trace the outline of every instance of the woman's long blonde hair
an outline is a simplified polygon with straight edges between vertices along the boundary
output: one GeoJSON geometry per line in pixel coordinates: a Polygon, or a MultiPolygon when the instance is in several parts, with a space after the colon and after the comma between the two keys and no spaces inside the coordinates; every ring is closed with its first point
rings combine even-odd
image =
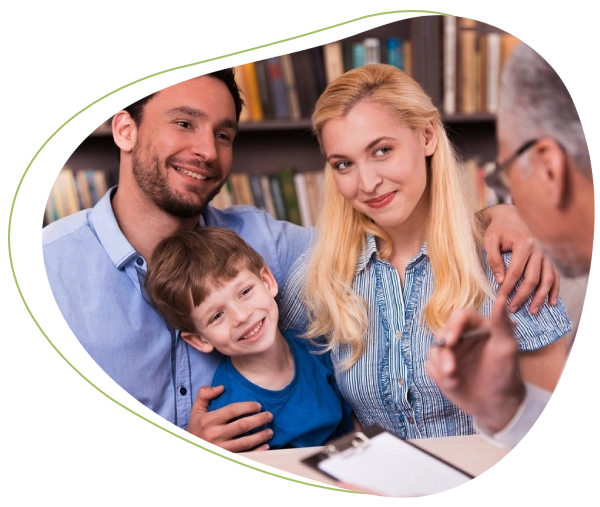
{"type": "MultiPolygon", "coordinates": [[[[314,130],[322,148],[322,129],[327,121],[346,115],[357,103],[364,100],[387,107],[407,126],[416,131],[432,123],[437,135],[437,146],[428,163],[429,212],[425,235],[435,283],[434,292],[424,310],[424,323],[434,332],[439,331],[454,308],[479,308],[490,289],[481,265],[481,231],[461,167],[446,135],[439,112],[417,82],[395,67],[375,63],[352,70],[332,81],[317,102],[312,118],[314,130]]],[[[351,352],[344,366],[349,367],[359,359],[364,349],[368,324],[365,300],[353,293],[352,284],[360,252],[365,246],[365,233],[372,233],[378,240],[380,258],[388,258],[391,254],[391,241],[384,231],[367,216],[355,210],[340,194],[333,178],[332,168],[326,164],[323,200],[317,224],[317,237],[308,267],[305,301],[310,319],[307,337],[327,336],[330,349],[339,344],[349,344],[351,352]]]]}

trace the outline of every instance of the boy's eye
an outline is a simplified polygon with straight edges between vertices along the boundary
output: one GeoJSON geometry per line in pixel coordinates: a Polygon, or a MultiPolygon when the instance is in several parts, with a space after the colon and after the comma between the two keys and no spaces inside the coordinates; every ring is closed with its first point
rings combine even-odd
{"type": "Polygon", "coordinates": [[[241,291],[240,296],[242,297],[250,293],[253,287],[251,286],[246,288],[241,291]]]}
{"type": "Polygon", "coordinates": [[[224,312],[218,312],[212,316],[209,320],[209,323],[213,323],[215,322],[222,317],[223,313],[224,312]]]}

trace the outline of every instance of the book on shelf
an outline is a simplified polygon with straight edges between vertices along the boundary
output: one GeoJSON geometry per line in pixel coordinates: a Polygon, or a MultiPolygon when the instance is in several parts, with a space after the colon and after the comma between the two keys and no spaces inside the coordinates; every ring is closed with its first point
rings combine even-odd
{"type": "Polygon", "coordinates": [[[277,56],[269,58],[266,61],[267,76],[270,94],[270,98],[272,99],[272,108],[275,119],[288,119],[290,116],[290,111],[288,101],[287,94],[283,77],[283,71],[281,62],[281,58],[277,56]]]}
{"type": "Polygon", "coordinates": [[[316,84],[317,92],[317,99],[323,92],[327,86],[327,79],[325,71],[325,66],[324,62],[323,49],[320,45],[309,49],[308,52],[310,53],[313,63],[313,67],[315,75],[316,84]]]}
{"type": "Polygon", "coordinates": [[[405,57],[404,53],[405,43],[404,39],[397,37],[390,37],[385,40],[385,56],[383,60],[388,64],[392,65],[405,71],[405,57]]]}
{"type": "Polygon", "coordinates": [[[356,68],[365,65],[365,49],[364,45],[362,41],[356,42],[351,43],[352,55],[351,62],[352,68],[356,68]]]}
{"type": "Polygon", "coordinates": [[[305,179],[310,211],[311,220],[314,226],[316,224],[319,213],[320,206],[322,195],[324,170],[315,170],[313,171],[305,171],[302,173],[305,179]]]}
{"type": "Polygon", "coordinates": [[[88,176],[86,171],[80,170],[75,173],[75,181],[79,198],[81,210],[82,209],[92,208],[97,200],[97,193],[94,195],[92,195],[92,190],[88,182],[88,176]]]}
{"type": "Polygon", "coordinates": [[[267,70],[265,60],[254,62],[256,76],[258,85],[259,95],[263,113],[263,117],[266,119],[270,119],[274,117],[272,105],[272,100],[268,80],[267,70]]]}
{"type": "Polygon", "coordinates": [[[243,123],[247,122],[252,121],[251,108],[252,110],[251,99],[247,92],[248,88],[244,71],[243,70],[243,65],[239,65],[234,67],[234,74],[236,83],[240,92],[241,97],[244,102],[244,106],[240,112],[239,123],[243,123]]]}
{"type": "Polygon", "coordinates": [[[405,73],[412,77],[414,72],[413,69],[413,57],[412,40],[405,40],[403,45],[404,51],[404,69],[405,73]]]}
{"type": "Polygon", "coordinates": [[[265,211],[275,218],[277,217],[274,201],[272,195],[270,184],[269,176],[263,173],[260,177],[260,182],[263,193],[264,200],[265,204],[265,211]]]}
{"type": "Polygon", "coordinates": [[[499,88],[501,65],[501,35],[498,33],[492,33],[485,34],[485,47],[486,53],[485,60],[486,70],[485,81],[483,87],[485,90],[485,100],[483,104],[486,112],[496,114],[498,107],[499,88]]]}
{"type": "Polygon", "coordinates": [[[376,64],[382,62],[381,54],[381,50],[380,39],[371,37],[364,39],[363,43],[364,51],[364,64],[376,64]]]}
{"type": "Polygon", "coordinates": [[[234,204],[231,187],[229,180],[227,180],[218,193],[211,202],[211,205],[219,209],[224,209],[229,207],[234,204]]]}
{"type": "Polygon", "coordinates": [[[310,227],[314,226],[314,222],[311,213],[307,184],[304,173],[298,172],[293,175],[293,178],[300,216],[301,224],[306,227],[310,227]]]}
{"type": "Polygon", "coordinates": [[[294,181],[294,169],[290,167],[286,167],[279,171],[278,175],[281,185],[281,189],[286,215],[287,222],[288,221],[298,225],[302,225],[301,216],[294,181]]]}
{"type": "Polygon", "coordinates": [[[457,84],[456,75],[457,51],[457,36],[456,32],[457,18],[453,16],[445,16],[443,22],[443,28],[444,32],[443,37],[444,44],[443,51],[443,85],[444,89],[443,112],[448,115],[453,115],[456,111],[456,88],[457,84]]]}
{"type": "Polygon", "coordinates": [[[245,205],[255,205],[254,197],[253,197],[249,174],[245,173],[232,173],[229,177],[229,179],[231,186],[233,197],[236,204],[245,205]]]}
{"type": "Polygon", "coordinates": [[[265,197],[263,192],[263,188],[261,184],[261,175],[257,174],[252,174],[249,176],[251,189],[254,201],[254,205],[259,209],[266,211],[266,206],[265,197]]]}
{"type": "Polygon", "coordinates": [[[293,68],[293,64],[291,55],[287,54],[281,56],[281,63],[283,80],[289,109],[289,118],[292,120],[297,120],[301,118],[301,113],[297,88],[296,80],[293,68]]]}
{"type": "Polygon", "coordinates": [[[317,78],[317,74],[316,67],[318,63],[314,58],[314,54],[307,50],[291,53],[294,74],[296,81],[299,102],[302,118],[310,118],[317,100],[320,94],[319,85],[317,78]]]}
{"type": "Polygon", "coordinates": [[[477,34],[475,30],[476,26],[476,21],[466,18],[459,18],[458,23],[458,43],[459,47],[458,54],[458,74],[457,81],[459,84],[459,95],[458,110],[465,114],[472,114],[477,112],[476,101],[476,82],[477,78],[476,73],[476,56],[477,34]]]}
{"type": "Polygon", "coordinates": [[[412,61],[412,76],[423,88],[430,97],[436,107],[442,108],[442,74],[443,70],[442,53],[442,16],[424,16],[411,19],[412,61]]]}
{"type": "Polygon", "coordinates": [[[521,41],[516,37],[511,34],[507,33],[503,33],[501,37],[501,68],[505,64],[508,58],[514,49],[521,41]]]}
{"type": "Polygon", "coordinates": [[[277,174],[270,174],[269,177],[269,185],[271,190],[271,194],[274,206],[275,212],[275,218],[279,220],[287,220],[287,215],[286,208],[284,200],[282,187],[280,179],[277,174]]]}
{"type": "Polygon", "coordinates": [[[329,83],[344,73],[343,45],[341,41],[331,42],[323,46],[324,63],[327,83],[329,83]]]}
{"type": "Polygon", "coordinates": [[[241,73],[243,76],[243,80],[245,88],[243,88],[244,96],[250,117],[250,121],[260,121],[264,119],[264,114],[260,95],[259,86],[255,63],[253,62],[242,65],[241,73]]]}

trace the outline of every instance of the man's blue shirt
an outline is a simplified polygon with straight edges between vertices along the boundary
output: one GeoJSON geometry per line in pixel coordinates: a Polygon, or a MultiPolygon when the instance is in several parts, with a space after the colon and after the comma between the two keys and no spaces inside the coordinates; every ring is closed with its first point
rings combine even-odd
{"type": "MultiPolygon", "coordinates": [[[[170,329],[149,302],[143,285],[148,263],[134,249],[119,229],[111,204],[112,188],[94,208],[82,211],[53,223],[43,229],[43,252],[49,283],[57,303],[68,325],[86,350],[104,371],[136,399],[166,419],[183,428],[187,428],[193,402],[201,385],[210,385],[215,370],[222,358],[219,354],[205,355],[188,346],[174,329],[170,329]]],[[[281,287],[295,259],[309,246],[312,231],[286,222],[276,221],[267,214],[250,206],[236,206],[222,211],[208,206],[203,213],[199,224],[227,228],[236,232],[263,257],[281,287]]]]}

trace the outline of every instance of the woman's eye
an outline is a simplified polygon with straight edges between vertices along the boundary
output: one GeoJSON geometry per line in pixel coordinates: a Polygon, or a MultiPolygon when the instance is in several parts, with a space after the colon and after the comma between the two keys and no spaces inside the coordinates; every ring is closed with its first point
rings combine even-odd
{"type": "Polygon", "coordinates": [[[381,155],[385,155],[391,151],[391,148],[387,147],[383,147],[376,150],[375,154],[381,156],[381,155]]]}
{"type": "Polygon", "coordinates": [[[351,163],[347,161],[344,161],[334,164],[334,168],[338,170],[340,170],[347,169],[349,166],[350,168],[351,163]]]}

